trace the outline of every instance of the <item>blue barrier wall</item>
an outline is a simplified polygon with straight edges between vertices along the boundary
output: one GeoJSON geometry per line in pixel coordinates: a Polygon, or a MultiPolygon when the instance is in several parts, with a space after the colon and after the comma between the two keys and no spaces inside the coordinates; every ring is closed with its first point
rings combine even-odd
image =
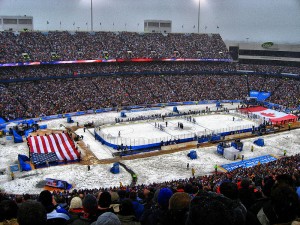
{"type": "MultiPolygon", "coordinates": [[[[149,149],[156,148],[160,147],[161,143],[154,143],[150,144],[137,146],[131,146],[131,150],[138,150],[149,149]]],[[[114,149],[117,149],[118,147],[118,145],[110,143],[105,140],[99,135],[94,131],[95,139],[101,142],[101,143],[106,145],[114,149]]],[[[129,149],[129,146],[128,147],[129,149]]]]}

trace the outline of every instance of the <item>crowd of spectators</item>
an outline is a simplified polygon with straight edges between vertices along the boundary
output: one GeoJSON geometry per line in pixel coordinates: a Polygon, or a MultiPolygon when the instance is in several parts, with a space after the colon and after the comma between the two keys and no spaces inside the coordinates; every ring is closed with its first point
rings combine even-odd
{"type": "Polygon", "coordinates": [[[300,89],[299,80],[276,77],[249,75],[215,75],[208,74],[204,75],[126,75],[105,76],[50,80],[45,80],[15,83],[0,86],[1,93],[0,98],[0,110],[3,118],[10,120],[18,118],[36,118],[41,116],[67,113],[72,112],[92,110],[104,108],[139,105],[146,105],[156,103],[211,100],[228,100],[245,99],[248,95],[248,90],[270,91],[272,94],[269,100],[271,102],[280,104],[287,107],[296,108],[299,104],[300,89]]]}
{"type": "Polygon", "coordinates": [[[118,63],[114,62],[115,63],[95,63],[73,64],[43,65],[38,66],[6,67],[0,67],[0,80],[24,79],[29,78],[36,78],[40,79],[71,76],[90,75],[98,75],[129,74],[156,74],[163,73],[170,74],[179,73],[183,74],[188,73],[202,74],[206,72],[217,73],[235,73],[240,70],[251,71],[257,73],[273,75],[283,73],[300,74],[300,67],[293,67],[266,65],[242,64],[223,62],[145,62],[141,63],[127,62],[118,63]]]}
{"type": "MultiPolygon", "coordinates": [[[[116,187],[55,192],[43,191],[38,195],[11,195],[0,192],[0,224],[38,225],[43,224],[88,224],[99,225],[103,224],[142,225],[193,225],[208,224],[241,225],[246,224],[253,225],[290,224],[300,216],[299,200],[300,192],[300,154],[282,158],[270,163],[257,165],[251,168],[239,168],[231,172],[224,173],[216,172],[209,175],[158,183],[116,187]]],[[[61,79],[51,79],[5,84],[0,84],[0,116],[6,119],[27,118],[117,106],[142,105],[171,102],[234,99],[244,99],[250,90],[269,91],[273,93],[268,101],[295,108],[299,105],[300,87],[299,80],[265,75],[235,75],[229,74],[238,70],[250,70],[259,73],[277,74],[284,73],[300,73],[300,68],[268,65],[256,65],[229,63],[188,62],[154,62],[150,63],[104,63],[51,65],[20,67],[4,67],[0,69],[0,79],[40,78],[59,77],[61,79]],[[106,75],[108,76],[75,77],[82,74],[89,75],[106,75]],[[211,73],[199,75],[199,71],[211,73]],[[70,75],[74,77],[66,79],[61,78],[70,75]],[[219,71],[228,73],[220,75],[219,71]]],[[[0,63],[35,61],[41,61],[119,58],[123,59],[138,58],[198,58],[231,59],[219,34],[171,34],[115,32],[0,32],[0,63]]]]}
{"type": "Polygon", "coordinates": [[[257,73],[279,74],[284,73],[296,74],[300,74],[300,67],[293,66],[289,66],[273,65],[267,64],[269,65],[261,64],[256,64],[252,63],[248,64],[239,64],[239,62],[236,66],[237,71],[238,70],[242,70],[253,71],[257,73]]]}
{"type": "Polygon", "coordinates": [[[204,176],[193,176],[186,179],[174,180],[161,183],[143,184],[131,186],[123,186],[121,182],[119,187],[65,191],[43,191],[38,195],[13,195],[0,192],[0,221],[4,224],[18,224],[22,225],[33,224],[94,224],[99,225],[103,224],[136,225],[178,225],[191,224],[195,225],[206,224],[242,225],[247,224],[251,225],[292,224],[299,224],[300,207],[299,203],[300,197],[300,177],[299,170],[300,155],[288,156],[269,163],[256,165],[250,168],[239,168],[233,171],[224,173],[216,171],[204,176]],[[19,223],[9,223],[11,220],[19,223]],[[31,222],[34,218],[35,223],[31,222]]]}
{"type": "Polygon", "coordinates": [[[0,63],[10,63],[32,61],[42,61],[46,62],[60,60],[102,59],[117,58],[125,59],[136,58],[198,58],[229,59],[231,58],[221,37],[219,34],[180,34],[172,33],[168,34],[154,33],[113,32],[71,32],[65,31],[61,32],[55,31],[47,32],[0,32],[0,63]],[[23,53],[27,54],[26,58],[23,53]]]}
{"type": "Polygon", "coordinates": [[[163,73],[171,73],[212,72],[236,71],[233,63],[205,62],[158,62],[136,63],[132,62],[130,63],[124,62],[122,63],[98,63],[76,64],[47,65],[35,66],[9,67],[0,68],[0,80],[6,80],[30,78],[49,78],[84,75],[99,75],[128,74],[137,74],[150,73],[154,74],[163,73]]]}
{"type": "MultiPolygon", "coordinates": [[[[135,62],[89,63],[52,65],[0,67],[0,79],[2,83],[0,87],[0,116],[8,120],[19,118],[26,118],[88,110],[93,110],[98,108],[172,102],[233,99],[244,99],[247,95],[249,90],[271,91],[270,101],[292,108],[299,107],[299,81],[295,79],[285,79],[271,74],[290,73],[299,73],[299,68],[267,65],[238,64],[234,62],[163,62],[155,61],[153,62],[135,62]],[[252,71],[266,75],[231,75],[241,70],[252,71]],[[6,83],[2,80],[22,79],[15,83],[6,83]]],[[[89,59],[103,59],[118,58],[122,59],[135,58],[200,58],[231,59],[219,34],[174,34],[115,32],[65,32],[52,31],[50,32],[0,32],[0,63],[32,61],[72,60],[89,59]]]]}

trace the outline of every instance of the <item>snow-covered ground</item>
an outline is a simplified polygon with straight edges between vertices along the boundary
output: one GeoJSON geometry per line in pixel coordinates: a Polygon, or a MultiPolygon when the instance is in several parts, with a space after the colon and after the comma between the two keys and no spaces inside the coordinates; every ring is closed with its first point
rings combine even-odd
{"type": "MultiPolygon", "coordinates": [[[[119,175],[110,173],[111,164],[103,164],[91,165],[91,170],[87,172],[87,165],[72,164],[40,169],[27,172],[16,173],[16,179],[12,181],[8,169],[9,165],[17,163],[17,154],[23,154],[28,155],[28,148],[26,143],[16,144],[11,140],[1,138],[0,143],[5,142],[5,145],[0,145],[0,171],[4,171],[4,175],[0,175],[0,188],[5,190],[6,192],[19,194],[24,193],[39,193],[42,189],[35,186],[46,178],[62,179],[72,184],[77,189],[107,187],[114,186],[119,186],[119,181],[126,185],[131,184],[131,176],[121,166],[119,175]]],[[[141,159],[129,160],[121,161],[134,171],[138,177],[138,184],[144,183],[161,182],[174,179],[186,178],[191,176],[191,171],[186,169],[187,163],[196,170],[196,175],[208,174],[212,172],[215,164],[221,165],[226,164],[231,162],[216,153],[216,146],[211,147],[195,149],[199,158],[195,160],[191,160],[186,156],[190,150],[180,152],[141,159]]],[[[250,151],[253,141],[258,138],[243,140],[244,145],[243,154],[246,159],[269,154],[279,156],[283,156],[283,150],[287,150],[287,155],[293,155],[300,152],[300,129],[282,133],[269,135],[264,137],[265,147],[254,146],[254,152],[250,151]]],[[[75,132],[80,135],[84,135],[83,141],[89,146],[91,151],[100,159],[113,158],[112,154],[114,150],[96,141],[91,133],[93,133],[93,129],[85,132],[81,128],[75,132]]],[[[197,123],[202,126],[212,130],[223,129],[234,126],[243,121],[243,123],[252,124],[252,122],[245,119],[244,120],[232,121],[232,116],[225,115],[224,119],[213,122],[218,117],[210,116],[203,121],[197,118],[197,123]]],[[[89,122],[106,121],[114,122],[116,117],[120,118],[120,112],[105,113],[74,117],[73,120],[81,125],[89,122]]],[[[166,107],[161,109],[145,111],[126,112],[127,118],[161,113],[163,114],[172,112],[172,107],[166,107]]],[[[59,119],[50,121],[44,121],[40,124],[47,124],[48,128],[53,129],[63,129],[61,125],[68,126],[66,119],[59,119]]],[[[210,105],[194,105],[192,106],[178,106],[178,111],[201,110],[207,106],[214,110],[214,106],[210,105]]],[[[148,130],[139,129],[137,134],[143,136],[153,135],[165,134],[157,129],[153,128],[153,122],[147,124],[155,131],[155,134],[148,130]]],[[[135,134],[134,129],[130,127],[131,132],[129,132],[124,125],[122,129],[124,135],[135,134]]],[[[178,121],[173,120],[174,124],[170,124],[170,131],[172,126],[174,133],[178,121]]],[[[236,105],[227,104],[226,107],[234,109],[236,105]]],[[[118,128],[112,131],[116,136],[118,128]]]]}

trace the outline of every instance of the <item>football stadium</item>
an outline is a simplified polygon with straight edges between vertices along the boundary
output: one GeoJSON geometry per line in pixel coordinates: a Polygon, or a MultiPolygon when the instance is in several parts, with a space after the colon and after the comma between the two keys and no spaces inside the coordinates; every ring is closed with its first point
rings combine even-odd
{"type": "Polygon", "coordinates": [[[210,224],[247,225],[300,224],[300,122],[300,45],[299,41],[300,29],[299,2],[295,0],[283,3],[269,0],[246,2],[234,0],[205,0],[123,1],[77,0],[73,2],[58,0],[38,2],[31,0],[2,0],[0,4],[0,224],[37,225],[91,224],[96,225],[191,225],[210,224]]]}

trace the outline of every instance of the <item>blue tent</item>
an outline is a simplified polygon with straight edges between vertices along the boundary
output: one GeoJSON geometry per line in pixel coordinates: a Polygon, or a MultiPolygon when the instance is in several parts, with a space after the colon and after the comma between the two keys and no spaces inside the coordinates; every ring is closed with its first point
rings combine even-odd
{"type": "Polygon", "coordinates": [[[74,123],[74,119],[73,121],[71,117],[67,117],[67,123],[74,123]]]}
{"type": "Polygon", "coordinates": [[[262,147],[263,145],[264,147],[264,139],[262,138],[260,138],[256,140],[255,139],[254,144],[255,144],[262,147]]]}
{"type": "Polygon", "coordinates": [[[18,160],[20,165],[21,171],[30,171],[31,169],[31,167],[29,163],[26,163],[26,161],[30,161],[30,159],[25,155],[23,155],[19,154],[18,156],[18,160]]]}
{"type": "Polygon", "coordinates": [[[119,163],[115,162],[117,163],[114,163],[112,169],[111,167],[110,172],[114,174],[118,174],[120,172],[119,169],[119,163]]]}
{"type": "Polygon", "coordinates": [[[23,141],[23,140],[22,136],[17,133],[16,130],[13,130],[14,142],[17,143],[22,143],[23,141]]]}
{"type": "Polygon", "coordinates": [[[173,113],[174,112],[178,113],[179,112],[176,105],[175,107],[174,105],[173,109],[173,113]]]}
{"type": "Polygon", "coordinates": [[[194,150],[192,150],[186,155],[192,159],[197,159],[197,152],[194,150]]]}
{"type": "Polygon", "coordinates": [[[120,116],[121,117],[123,118],[126,117],[126,113],[123,111],[121,111],[120,116]]]}

